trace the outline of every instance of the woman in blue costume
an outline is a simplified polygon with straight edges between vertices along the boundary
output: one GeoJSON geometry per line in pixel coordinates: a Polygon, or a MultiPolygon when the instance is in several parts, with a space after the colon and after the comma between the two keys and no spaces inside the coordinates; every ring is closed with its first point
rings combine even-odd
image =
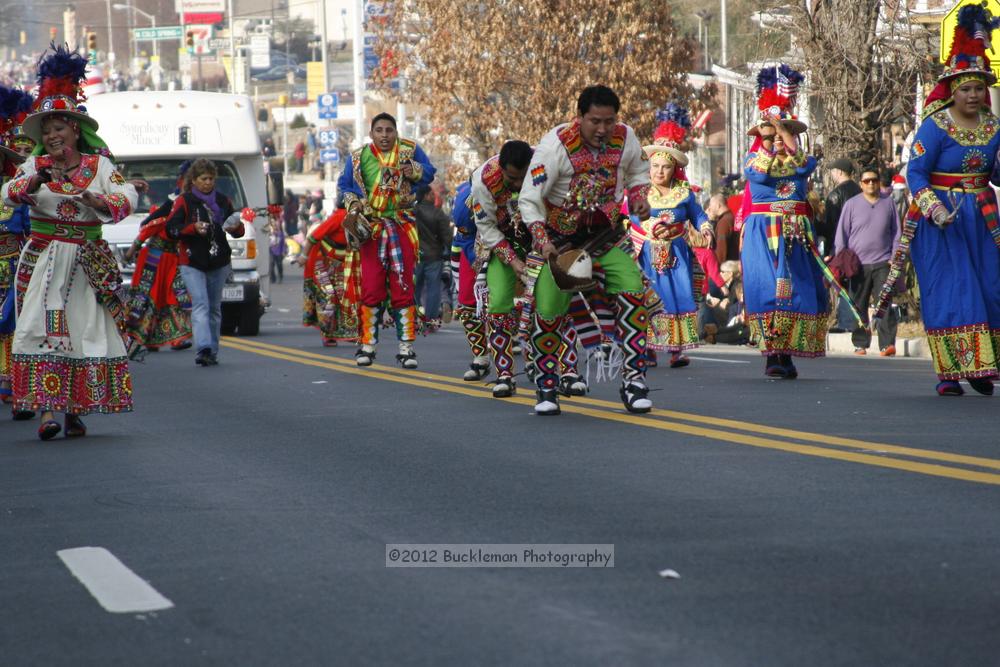
{"type": "Polygon", "coordinates": [[[806,201],[807,179],[817,166],[815,158],[805,154],[797,138],[807,127],[791,115],[797,87],[804,77],[786,65],[762,69],[758,77],[758,106],[762,113],[762,122],[748,132],[756,138],[743,166],[750,196],[744,198],[741,262],[743,270],[746,316],[754,339],[758,341],[766,358],[765,373],[769,377],[793,379],[799,375],[791,357],[824,357],[831,303],[823,280],[832,278],[814,248],[809,205],[806,201]]]}
{"type": "MultiPolygon", "coordinates": [[[[12,345],[16,325],[15,316],[15,281],[18,259],[30,233],[30,222],[27,204],[15,207],[0,206],[0,399],[5,403],[12,403],[11,377],[12,345]]],[[[0,167],[5,181],[14,175],[16,168],[33,150],[36,142],[19,132],[20,123],[31,110],[32,96],[20,89],[11,89],[0,86],[0,167]]],[[[14,420],[28,420],[34,416],[34,411],[13,409],[14,420]]]]}
{"type": "Polygon", "coordinates": [[[636,216],[630,216],[631,234],[637,260],[646,279],[662,303],[662,310],[651,315],[647,335],[647,348],[671,352],[670,367],[675,368],[688,365],[689,361],[682,351],[696,346],[698,341],[697,314],[704,274],[689,243],[708,245],[711,241],[711,223],[699,204],[683,170],[689,161],[681,149],[686,131],[683,122],[688,113],[675,105],[668,105],[667,116],[655,130],[654,143],[643,148],[649,160],[651,182],[646,193],[651,209],[651,216],[643,222],[636,216]]]}
{"type": "Polygon", "coordinates": [[[1000,122],[990,111],[988,85],[995,83],[983,42],[972,35],[989,34],[998,24],[980,5],[967,5],[960,10],[951,54],[944,72],[925,104],[924,118],[916,134],[907,171],[907,183],[915,198],[903,235],[912,237],[910,252],[920,288],[922,316],[939,383],[936,388],[939,396],[963,394],[959,380],[964,378],[977,393],[992,395],[1000,346],[1000,238],[996,198],[988,184],[1000,145],[1000,122]]]}

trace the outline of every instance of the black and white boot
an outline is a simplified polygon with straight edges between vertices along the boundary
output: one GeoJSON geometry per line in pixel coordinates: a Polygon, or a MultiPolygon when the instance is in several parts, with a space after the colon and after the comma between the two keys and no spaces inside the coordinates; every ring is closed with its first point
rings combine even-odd
{"type": "Polygon", "coordinates": [[[512,376],[500,376],[494,384],[492,390],[492,394],[494,398],[507,398],[513,396],[516,392],[516,384],[512,376]]]}
{"type": "Polygon", "coordinates": [[[416,355],[413,351],[411,342],[401,342],[399,345],[399,351],[396,357],[397,362],[405,369],[416,369],[418,366],[416,355]]]}
{"type": "Polygon", "coordinates": [[[572,396],[584,396],[589,392],[589,388],[586,382],[579,375],[573,374],[564,374],[560,379],[558,391],[561,395],[569,397],[572,396]]]}
{"type": "Polygon", "coordinates": [[[647,413],[651,411],[652,407],[652,403],[648,396],[648,387],[640,381],[636,380],[624,381],[620,389],[620,395],[624,405],[629,412],[636,413],[647,413]]]}
{"type": "Polygon", "coordinates": [[[476,356],[470,365],[470,369],[465,372],[463,378],[465,381],[472,382],[481,380],[488,376],[490,371],[489,356],[476,356]]]}
{"type": "Polygon", "coordinates": [[[536,415],[543,416],[550,416],[559,415],[561,411],[559,405],[557,390],[553,389],[540,389],[536,391],[537,401],[535,408],[536,415]]]}
{"type": "Polygon", "coordinates": [[[367,367],[372,365],[375,359],[376,354],[374,346],[366,345],[362,345],[355,351],[356,365],[360,367],[367,367]]]}

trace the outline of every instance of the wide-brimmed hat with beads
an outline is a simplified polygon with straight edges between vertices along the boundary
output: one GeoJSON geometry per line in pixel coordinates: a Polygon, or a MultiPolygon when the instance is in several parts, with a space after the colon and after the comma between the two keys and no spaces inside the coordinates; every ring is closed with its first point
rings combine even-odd
{"type": "Polygon", "coordinates": [[[37,142],[41,142],[41,125],[43,120],[51,116],[60,115],[96,131],[98,127],[97,121],[88,115],[83,103],[86,99],[82,92],[82,84],[86,77],[87,61],[83,56],[62,46],[52,45],[52,51],[43,55],[38,64],[38,91],[32,113],[26,117],[22,125],[23,133],[37,142]]]}
{"type": "Polygon", "coordinates": [[[652,144],[643,146],[643,150],[649,159],[658,153],[667,153],[676,165],[683,167],[689,163],[683,149],[686,143],[687,135],[691,125],[687,109],[675,103],[668,103],[657,115],[658,125],[654,131],[654,139],[652,144]]]}
{"type": "Polygon", "coordinates": [[[27,141],[33,149],[35,142],[22,134],[20,125],[32,108],[33,99],[29,93],[17,87],[11,88],[0,86],[0,152],[6,159],[19,164],[25,158],[13,148],[18,141],[27,141]]]}
{"type": "MultiPolygon", "coordinates": [[[[952,95],[955,88],[968,80],[977,79],[991,85],[997,81],[986,52],[992,48],[990,39],[992,31],[1000,26],[1000,19],[994,18],[982,4],[970,4],[962,7],[958,13],[948,58],[936,85],[925,100],[922,116],[926,117],[952,104],[952,95]]],[[[988,94],[984,104],[989,105],[988,94]]]]}

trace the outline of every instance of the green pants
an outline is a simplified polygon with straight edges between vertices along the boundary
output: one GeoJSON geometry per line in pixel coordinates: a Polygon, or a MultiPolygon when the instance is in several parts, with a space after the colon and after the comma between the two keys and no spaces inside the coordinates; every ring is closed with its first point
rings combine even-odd
{"type": "Polygon", "coordinates": [[[487,266],[486,279],[489,292],[489,305],[488,310],[489,314],[509,314],[513,309],[516,283],[518,279],[512,267],[504,263],[495,253],[490,259],[487,266]]]}
{"type": "MultiPolygon", "coordinates": [[[[643,291],[644,287],[640,270],[635,260],[617,246],[605,254],[594,258],[595,262],[599,263],[605,275],[605,290],[608,295],[613,296],[625,292],[638,293],[643,291]]],[[[535,311],[542,319],[551,320],[567,313],[572,294],[561,290],[556,286],[547,262],[542,268],[534,287],[535,311]]]]}

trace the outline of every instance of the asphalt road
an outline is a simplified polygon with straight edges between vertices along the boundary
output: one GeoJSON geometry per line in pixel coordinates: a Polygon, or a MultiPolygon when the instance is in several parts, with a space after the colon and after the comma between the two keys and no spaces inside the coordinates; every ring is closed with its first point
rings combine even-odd
{"type": "Polygon", "coordinates": [[[535,418],[529,390],[503,401],[490,398],[488,387],[459,380],[469,357],[457,323],[416,343],[421,369],[408,372],[390,365],[396,342],[388,331],[375,369],[357,370],[349,348],[322,349],[318,333],[299,325],[299,278],[288,276],[256,338],[226,340],[218,368],[195,367],[192,352],[163,351],[134,366],[136,413],[89,419],[85,440],[38,442],[34,424],[0,421],[0,665],[420,664],[539,665],[991,665],[1000,653],[1000,461],[996,397],[938,398],[927,360],[840,357],[801,362],[798,381],[767,381],[758,354],[715,346],[699,349],[688,369],[651,371],[655,412],[645,417],[625,413],[613,385],[598,385],[588,398],[565,400],[560,418],[535,418]],[[614,568],[387,568],[386,544],[614,544],[614,568]],[[174,605],[158,612],[109,613],[56,552],[87,546],[104,548],[174,605]]]}

